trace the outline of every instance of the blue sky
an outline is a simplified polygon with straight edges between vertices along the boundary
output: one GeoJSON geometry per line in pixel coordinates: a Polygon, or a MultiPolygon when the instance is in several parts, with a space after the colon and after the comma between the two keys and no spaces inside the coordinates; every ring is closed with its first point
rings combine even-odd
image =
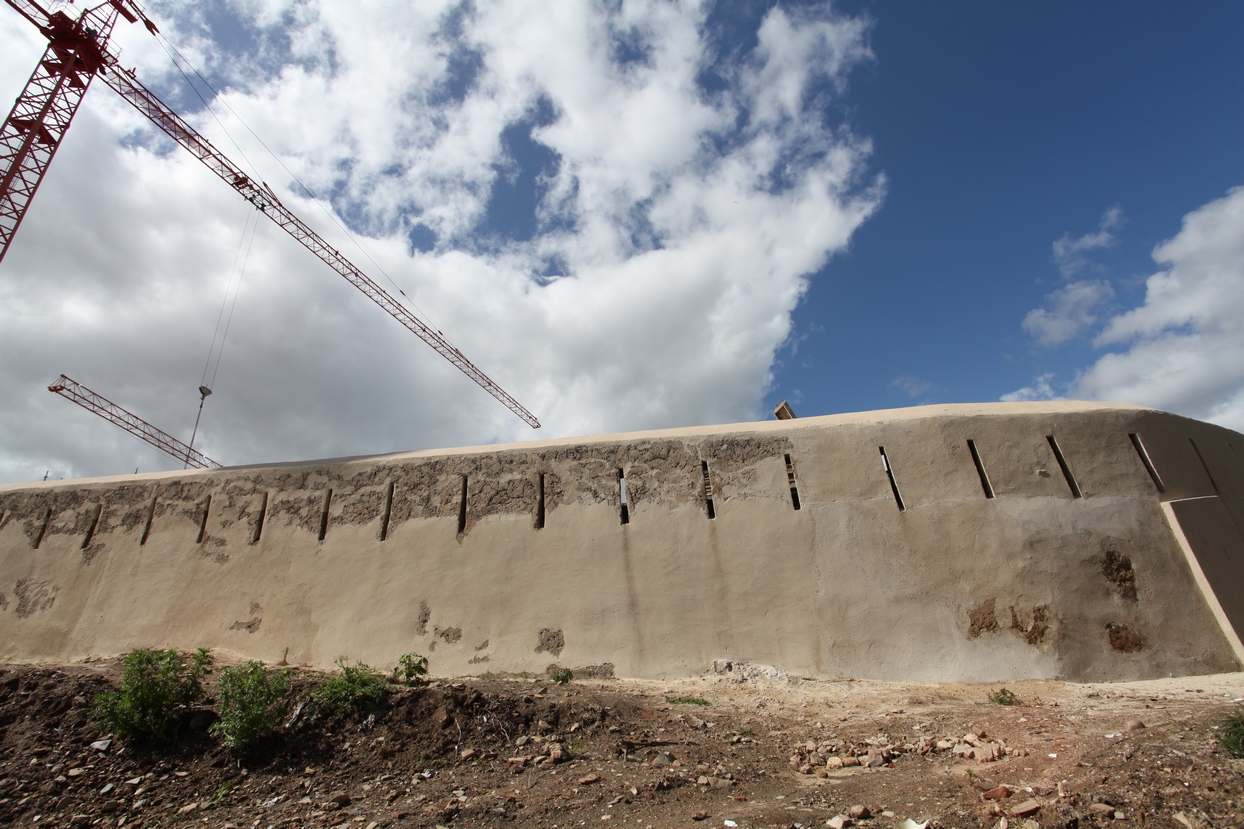
{"type": "MultiPolygon", "coordinates": [[[[45,391],[61,371],[185,439],[193,425],[204,366],[219,360],[196,447],[227,464],[325,457],[766,418],[782,397],[802,416],[922,404],[1055,397],[1123,400],[1244,427],[1244,190],[1244,53],[1233,40],[1244,27],[1244,6],[1234,3],[672,2],[645,0],[592,4],[236,0],[192,3],[157,0],[146,5],[169,43],[122,24],[115,36],[126,66],[385,287],[399,286],[436,327],[546,424],[535,434],[275,228],[101,85],[92,88],[0,272],[0,482],[175,468],[147,446],[45,391]],[[170,43],[209,79],[210,114],[172,65],[170,43]],[[211,346],[222,307],[235,313],[223,356],[211,346]],[[323,198],[306,198],[293,175],[323,198]]],[[[0,99],[19,92],[41,50],[38,33],[12,12],[0,15],[0,99]]]]}

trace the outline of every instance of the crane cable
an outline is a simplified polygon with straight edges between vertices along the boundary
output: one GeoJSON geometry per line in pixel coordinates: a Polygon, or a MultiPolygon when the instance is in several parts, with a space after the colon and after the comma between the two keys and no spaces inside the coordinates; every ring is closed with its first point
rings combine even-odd
{"type": "Polygon", "coordinates": [[[224,348],[252,247],[260,223],[257,209],[248,209],[243,230],[223,298],[201,380],[201,388],[213,389],[223,354],[224,348]],[[224,321],[224,329],[222,334],[220,325],[224,321]],[[219,335],[219,349],[217,349],[217,339],[219,335]],[[215,355],[215,364],[213,368],[213,355],[215,355]],[[209,369],[211,373],[210,382],[208,377],[209,369]],[[228,305],[228,315],[224,312],[228,305]],[[256,220],[251,222],[252,215],[256,220]]]}
{"type": "Polygon", "coordinates": [[[194,66],[163,34],[157,33],[156,38],[187,84],[199,99],[246,162],[256,180],[263,180],[257,173],[257,168],[245,154],[203,96],[181,67],[180,59],[213,94],[215,100],[222,104],[299,186],[324,214],[347,236],[354,245],[384,277],[427,325],[443,335],[439,328],[431,319],[404,291],[374,259],[350,230],[341,223],[332,212],[327,209],[317,195],[299,179],[269,147],[263,140],[228,103],[194,66]]]}

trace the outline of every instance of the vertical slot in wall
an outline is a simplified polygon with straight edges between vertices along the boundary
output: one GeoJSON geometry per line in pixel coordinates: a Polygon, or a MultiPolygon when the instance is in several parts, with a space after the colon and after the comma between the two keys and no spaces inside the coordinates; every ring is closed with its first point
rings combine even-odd
{"type": "Polygon", "coordinates": [[[206,536],[206,528],[210,511],[211,501],[211,495],[207,495],[203,503],[203,507],[199,531],[195,542],[201,545],[204,541],[206,536]]]}
{"type": "Polygon", "coordinates": [[[1215,493],[1220,493],[1218,486],[1201,452],[1193,439],[1189,437],[1189,441],[1196,454],[1215,493]]]}
{"type": "Polygon", "coordinates": [[[103,506],[102,502],[95,506],[91,521],[81,544],[81,549],[85,550],[89,545],[95,533],[102,514],[103,506]]]}
{"type": "Polygon", "coordinates": [[[1053,435],[1047,435],[1047,441],[1054,455],[1074,499],[1078,499],[1082,497],[1082,493],[1078,484],[1070,469],[1058,443],[1053,435]]]}
{"type": "Polygon", "coordinates": [[[785,454],[784,457],[789,487],[792,503],[794,510],[800,510],[801,508],[793,464],[790,454],[785,454]]]}
{"type": "Polygon", "coordinates": [[[45,509],[44,518],[40,529],[34,541],[33,546],[34,549],[38,550],[50,524],[50,520],[52,513],[51,507],[49,507],[45,509]]]}
{"type": "Polygon", "coordinates": [[[326,489],[323,501],[319,527],[318,538],[320,542],[324,541],[326,537],[329,521],[329,514],[333,492],[332,488],[326,489]]]}
{"type": "Polygon", "coordinates": [[[879,448],[884,470],[888,479],[896,504],[900,512],[905,511],[905,505],[903,500],[885,450],[883,445],[879,448]]]}
{"type": "Polygon", "coordinates": [[[157,496],[153,495],[149,505],[143,531],[140,537],[140,546],[145,546],[149,537],[150,532],[152,525],[157,504],[157,496]]]}
{"type": "Polygon", "coordinates": [[[387,487],[383,510],[379,536],[382,542],[387,540],[389,528],[395,486],[393,481],[389,481],[387,487]]]}
{"type": "Polygon", "coordinates": [[[263,495],[258,515],[257,516],[250,544],[256,544],[260,541],[266,517],[266,513],[268,506],[269,494],[266,490],[263,495]]]}
{"type": "Polygon", "coordinates": [[[461,482],[461,490],[458,520],[458,527],[457,532],[460,537],[465,533],[467,514],[467,497],[468,477],[463,474],[461,482]]]}
{"type": "Polygon", "coordinates": [[[617,471],[617,475],[619,487],[620,511],[620,521],[622,525],[629,524],[629,507],[627,498],[626,483],[626,479],[623,469],[619,468],[617,471]]]}
{"type": "Polygon", "coordinates": [[[545,473],[539,473],[537,484],[538,489],[536,510],[534,527],[538,530],[545,527],[545,473]]]}
{"type": "Polygon", "coordinates": [[[995,497],[995,493],[974,440],[968,439],[967,444],[979,477],[984,494],[987,499],[991,499],[995,497]]]}
{"type": "Polygon", "coordinates": [[[1165,493],[1166,489],[1156,469],[1153,464],[1140,436],[1138,433],[1129,433],[1129,438],[1135,450],[1156,488],[1159,493],[1165,493]]]}
{"type": "Polygon", "coordinates": [[[706,501],[706,506],[707,516],[710,520],[715,518],[715,509],[713,497],[713,491],[710,476],[708,461],[702,461],[702,474],[704,493],[706,501]]]}

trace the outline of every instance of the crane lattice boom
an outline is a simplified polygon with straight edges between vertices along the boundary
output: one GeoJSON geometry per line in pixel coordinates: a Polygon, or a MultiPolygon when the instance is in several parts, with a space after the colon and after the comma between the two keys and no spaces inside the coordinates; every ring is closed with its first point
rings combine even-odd
{"type": "Polygon", "coordinates": [[[122,69],[106,43],[118,13],[133,23],[141,19],[154,34],[157,30],[132,0],[109,0],[89,10],[75,22],[61,12],[49,13],[32,0],[4,0],[49,37],[49,48],[0,132],[0,261],[3,256],[91,79],[98,73],[114,90],[273,221],[423,341],[533,428],[540,428],[538,419],[448,342],[442,334],[419,319],[282,204],[267,184],[256,183],[136,79],[133,72],[122,69]]]}
{"type": "Polygon", "coordinates": [[[122,428],[179,461],[198,469],[221,468],[222,465],[113,402],[62,374],[48,389],[52,392],[58,394],[122,428]]]}

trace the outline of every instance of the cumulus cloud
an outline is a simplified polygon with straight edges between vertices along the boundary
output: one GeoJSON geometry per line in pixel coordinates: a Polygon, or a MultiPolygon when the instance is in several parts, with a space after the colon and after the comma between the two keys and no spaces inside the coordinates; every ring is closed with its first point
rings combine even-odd
{"type": "MultiPolygon", "coordinates": [[[[883,182],[867,172],[870,144],[827,116],[854,66],[869,58],[866,24],[826,9],[766,12],[750,49],[725,48],[708,32],[702,4],[630,0],[616,4],[310,2],[243,0],[212,7],[161,0],[147,7],[167,35],[221,92],[209,112],[183,89],[159,42],[133,26],[118,34],[126,65],[341,250],[393,292],[400,288],[453,343],[545,422],[540,437],[759,418],[775,354],[791,333],[791,314],[815,273],[879,205],[883,182]],[[303,193],[294,176],[326,200],[331,217],[303,193]],[[503,207],[527,229],[518,233],[497,219],[503,207]],[[273,162],[245,122],[279,158],[273,162]]],[[[0,270],[0,481],[172,467],[132,438],[49,394],[45,387],[62,371],[181,437],[188,435],[198,403],[197,384],[251,207],[99,83],[89,94],[0,270]]],[[[531,438],[525,426],[269,222],[257,229],[214,394],[207,402],[196,447],[224,462],[245,463],[531,438]]],[[[0,24],[0,97],[14,98],[41,49],[25,23],[10,13],[0,24]]]]}
{"type": "Polygon", "coordinates": [[[1148,405],[1244,430],[1244,188],[1233,188],[1226,195],[1186,215],[1179,234],[1155,248],[1152,256],[1161,269],[1147,279],[1144,304],[1110,318],[1094,342],[1099,347],[1116,349],[1101,357],[1079,377],[1072,392],[1078,397],[1126,401],[1148,405]]]}
{"type": "Polygon", "coordinates": [[[1115,232],[1123,227],[1124,220],[1121,206],[1115,205],[1106,210],[1101,217],[1097,231],[1077,237],[1072,237],[1066,233],[1053,243],[1053,259],[1063,277],[1069,279],[1085,270],[1091,264],[1088,255],[1091,251],[1112,247],[1116,242],[1115,232]]]}
{"type": "Polygon", "coordinates": [[[1016,402],[1057,399],[1061,397],[1054,388],[1054,376],[1051,372],[1041,375],[1034,379],[1033,384],[1002,395],[1000,400],[1004,402],[1016,402]]]}
{"type": "Polygon", "coordinates": [[[1046,307],[1035,309],[1027,314],[1022,324],[1023,329],[1043,347],[1053,347],[1066,342],[1092,327],[1098,320],[1094,312],[1102,302],[1109,300],[1115,295],[1110,283],[1100,281],[1078,281],[1070,283],[1046,296],[1046,307]]]}

